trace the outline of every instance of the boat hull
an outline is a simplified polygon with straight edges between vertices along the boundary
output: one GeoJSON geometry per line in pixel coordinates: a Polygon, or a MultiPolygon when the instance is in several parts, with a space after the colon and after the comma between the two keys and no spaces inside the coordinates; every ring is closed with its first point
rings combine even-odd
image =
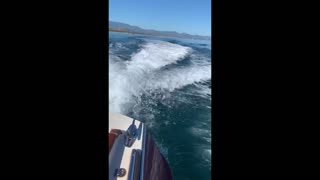
{"type": "Polygon", "coordinates": [[[157,147],[154,140],[151,135],[147,130],[144,123],[126,116],[120,114],[114,113],[109,113],[109,139],[115,141],[109,144],[109,179],[118,180],[173,180],[171,171],[167,162],[157,147]],[[136,137],[133,144],[129,147],[124,145],[126,132],[130,125],[135,124],[136,128],[136,137]],[[120,177],[115,174],[120,169],[125,169],[126,173],[120,177]],[[116,139],[114,134],[116,131],[116,139]]]}

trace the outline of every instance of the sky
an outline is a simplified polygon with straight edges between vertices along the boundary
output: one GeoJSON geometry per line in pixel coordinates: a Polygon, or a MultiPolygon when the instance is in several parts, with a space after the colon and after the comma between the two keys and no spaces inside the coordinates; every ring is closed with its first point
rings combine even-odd
{"type": "Polygon", "coordinates": [[[194,35],[202,35],[211,36],[211,0],[109,0],[109,21],[115,21],[125,23],[136,26],[146,29],[151,29],[165,31],[176,31],[182,33],[188,33],[194,35]]]}

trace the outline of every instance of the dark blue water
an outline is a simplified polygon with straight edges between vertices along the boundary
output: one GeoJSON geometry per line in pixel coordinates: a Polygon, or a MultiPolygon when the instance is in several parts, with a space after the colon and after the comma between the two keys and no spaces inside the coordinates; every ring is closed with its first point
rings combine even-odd
{"type": "Polygon", "coordinates": [[[149,130],[153,136],[161,152],[168,161],[175,180],[207,180],[211,179],[211,45],[209,41],[183,39],[134,35],[122,33],[109,33],[109,111],[122,113],[145,122],[149,130]]]}

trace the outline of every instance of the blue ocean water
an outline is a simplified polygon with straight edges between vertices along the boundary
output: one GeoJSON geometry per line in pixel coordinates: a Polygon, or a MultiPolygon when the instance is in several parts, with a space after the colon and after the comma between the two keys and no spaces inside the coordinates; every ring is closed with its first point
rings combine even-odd
{"type": "Polygon", "coordinates": [[[207,180],[211,179],[211,46],[210,41],[148,36],[109,32],[109,111],[121,113],[145,122],[155,141],[161,152],[167,160],[172,171],[175,180],[207,180]]]}

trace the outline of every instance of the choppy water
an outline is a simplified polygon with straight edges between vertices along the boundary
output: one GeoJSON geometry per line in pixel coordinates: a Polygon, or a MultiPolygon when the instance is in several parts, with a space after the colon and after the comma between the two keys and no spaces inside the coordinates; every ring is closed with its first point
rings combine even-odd
{"type": "Polygon", "coordinates": [[[211,179],[211,46],[210,41],[188,40],[173,38],[156,37],[126,34],[109,32],[109,111],[121,113],[140,120],[146,123],[162,153],[168,161],[175,180],[207,180],[211,179]]]}

